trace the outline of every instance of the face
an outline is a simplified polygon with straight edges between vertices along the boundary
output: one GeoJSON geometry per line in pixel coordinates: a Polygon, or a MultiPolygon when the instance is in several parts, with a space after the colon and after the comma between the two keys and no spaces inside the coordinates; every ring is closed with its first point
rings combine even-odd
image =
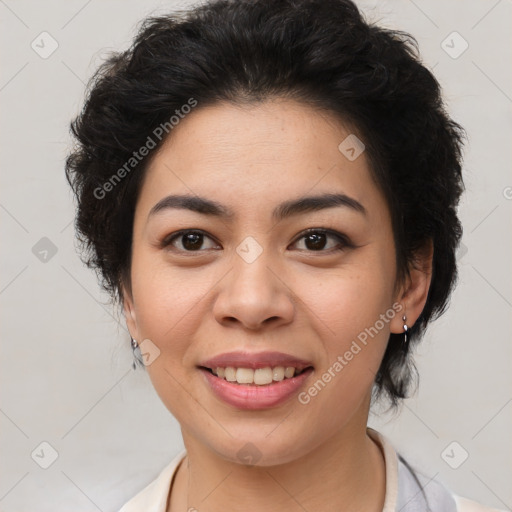
{"type": "Polygon", "coordinates": [[[269,100],[262,104],[242,107],[224,103],[196,109],[182,120],[150,164],[137,202],[134,223],[130,294],[125,288],[125,313],[130,333],[139,343],[146,343],[147,371],[160,398],[181,425],[185,442],[208,448],[228,460],[238,461],[238,451],[249,441],[258,448],[260,466],[294,461],[341,432],[354,434],[365,430],[371,390],[390,332],[401,332],[400,290],[395,293],[395,251],[390,215],[386,202],[373,181],[365,153],[354,159],[351,151],[345,154],[337,147],[352,132],[334,117],[290,100],[269,100]],[[239,405],[252,390],[237,392],[239,402],[227,401],[213,391],[209,381],[220,379],[198,367],[209,359],[234,350],[256,355],[266,351],[279,352],[306,361],[311,367],[285,400],[271,405],[268,398],[246,400],[246,406],[239,405]],[[214,202],[220,211],[210,205],[198,208],[165,198],[180,195],[214,202]],[[337,201],[318,200],[294,204],[300,199],[339,194],[337,201]]]}

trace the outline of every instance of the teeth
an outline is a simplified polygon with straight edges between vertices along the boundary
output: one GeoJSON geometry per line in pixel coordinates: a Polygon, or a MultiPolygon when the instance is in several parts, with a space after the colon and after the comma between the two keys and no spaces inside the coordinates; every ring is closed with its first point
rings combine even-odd
{"type": "Polygon", "coordinates": [[[283,367],[276,367],[274,368],[273,369],[273,380],[276,381],[281,381],[284,379],[285,375],[285,368],[283,367]]]}
{"type": "Polygon", "coordinates": [[[272,383],[273,381],[278,382],[286,378],[291,378],[299,371],[294,367],[287,367],[279,366],[273,368],[267,367],[254,370],[249,368],[243,368],[225,367],[227,368],[218,367],[212,370],[215,375],[230,382],[236,382],[239,384],[245,384],[266,385],[272,383]]]}
{"type": "Polygon", "coordinates": [[[263,368],[254,370],[254,376],[253,380],[255,385],[263,385],[270,384],[273,380],[273,372],[271,368],[263,368]]]}
{"type": "Polygon", "coordinates": [[[236,380],[236,369],[232,367],[227,367],[229,368],[225,368],[224,372],[225,374],[224,376],[225,380],[232,382],[235,382],[236,380]]]}
{"type": "Polygon", "coordinates": [[[237,383],[242,384],[250,384],[254,382],[254,370],[250,369],[243,368],[240,368],[236,369],[236,379],[237,383]]]}
{"type": "Polygon", "coordinates": [[[295,372],[295,368],[293,367],[287,367],[284,374],[285,378],[289,378],[293,377],[295,372]]]}

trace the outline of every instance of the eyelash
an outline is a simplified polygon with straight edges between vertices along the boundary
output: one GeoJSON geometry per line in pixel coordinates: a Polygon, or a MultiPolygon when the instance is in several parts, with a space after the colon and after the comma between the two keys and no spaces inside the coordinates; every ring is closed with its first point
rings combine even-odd
{"type": "MultiPolygon", "coordinates": [[[[322,234],[333,237],[338,241],[339,246],[325,250],[317,250],[319,251],[304,249],[299,250],[314,253],[319,253],[330,254],[334,252],[340,252],[349,248],[355,248],[356,246],[344,235],[336,231],[324,228],[309,228],[301,233],[291,244],[295,244],[302,239],[311,234],[322,234]]],[[[159,246],[163,249],[172,245],[173,241],[186,234],[195,234],[202,235],[215,241],[213,238],[203,231],[199,229],[186,229],[174,233],[164,238],[159,246]]],[[[174,249],[183,253],[189,253],[191,254],[204,252],[204,250],[190,251],[178,249],[174,249]]]]}

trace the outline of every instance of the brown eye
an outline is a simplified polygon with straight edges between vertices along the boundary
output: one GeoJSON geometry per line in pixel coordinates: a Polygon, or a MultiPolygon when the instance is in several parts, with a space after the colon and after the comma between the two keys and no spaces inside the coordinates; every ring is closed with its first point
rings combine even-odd
{"type": "Polygon", "coordinates": [[[351,247],[352,245],[345,236],[337,232],[324,229],[310,229],[299,238],[295,243],[296,244],[303,240],[303,247],[299,247],[300,250],[304,250],[316,252],[329,252],[338,250],[342,250],[347,247],[351,247]]]}
{"type": "MultiPolygon", "coordinates": [[[[167,247],[171,245],[180,251],[187,252],[197,252],[204,248],[205,240],[214,241],[208,236],[201,231],[193,230],[183,230],[168,237],[161,243],[162,247],[167,247]]],[[[207,250],[218,246],[214,243],[210,247],[206,247],[207,250]]]]}
{"type": "MultiPolygon", "coordinates": [[[[304,247],[298,247],[299,250],[304,250],[310,252],[329,253],[343,250],[349,247],[354,247],[347,238],[347,237],[335,231],[323,229],[310,229],[302,234],[301,237],[296,240],[293,245],[297,245],[300,241],[304,247]]],[[[171,246],[178,252],[201,252],[208,249],[216,249],[220,247],[212,238],[205,233],[199,230],[181,230],[165,238],[161,244],[162,249],[171,246]]]]}

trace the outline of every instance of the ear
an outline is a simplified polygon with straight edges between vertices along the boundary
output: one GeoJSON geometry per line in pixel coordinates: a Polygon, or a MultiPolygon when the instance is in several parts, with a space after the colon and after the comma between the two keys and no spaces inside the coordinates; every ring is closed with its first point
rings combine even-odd
{"type": "Polygon", "coordinates": [[[396,300],[402,305],[402,309],[395,316],[391,322],[390,328],[392,333],[404,333],[403,327],[404,323],[402,319],[403,315],[407,316],[405,322],[409,328],[414,324],[420,315],[425,305],[430,287],[432,275],[433,249],[433,243],[430,238],[423,247],[416,252],[412,267],[408,277],[398,293],[396,300]]]}
{"type": "Polygon", "coordinates": [[[140,342],[137,322],[134,303],[131,292],[127,287],[123,285],[122,287],[123,299],[123,310],[125,318],[126,324],[130,333],[131,337],[140,342]]]}

